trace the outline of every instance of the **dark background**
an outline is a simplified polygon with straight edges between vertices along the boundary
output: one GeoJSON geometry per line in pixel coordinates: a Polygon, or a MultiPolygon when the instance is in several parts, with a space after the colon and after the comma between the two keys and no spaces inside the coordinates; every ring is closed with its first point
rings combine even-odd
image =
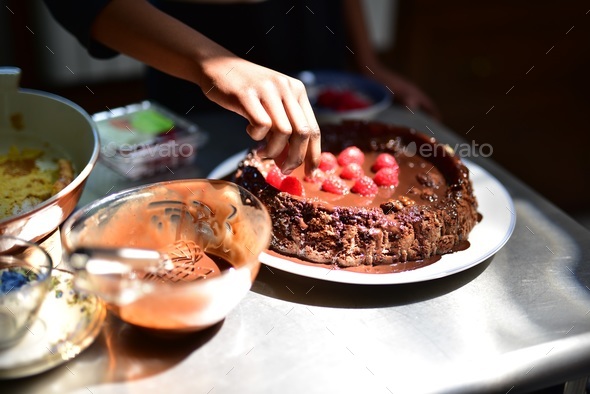
{"type": "Polygon", "coordinates": [[[397,48],[388,55],[391,63],[425,88],[442,109],[445,124],[458,133],[479,143],[490,143],[494,148],[493,159],[569,213],[582,216],[588,211],[590,172],[590,128],[588,120],[590,97],[590,1],[524,1],[445,1],[421,0],[400,2],[397,48]]]}
{"type": "MultiPolygon", "coordinates": [[[[590,129],[588,119],[590,103],[590,1],[474,1],[398,0],[395,7],[394,22],[395,44],[380,53],[385,62],[423,88],[434,100],[442,111],[444,124],[468,140],[493,145],[493,159],[561,208],[582,222],[590,218],[589,198],[590,164],[590,129]]],[[[0,65],[18,65],[23,71],[21,86],[49,91],[69,98],[91,113],[140,101],[147,96],[142,75],[121,76],[62,83],[47,77],[42,55],[47,49],[41,44],[38,30],[40,1],[14,1],[4,1],[0,16],[0,65]]]]}

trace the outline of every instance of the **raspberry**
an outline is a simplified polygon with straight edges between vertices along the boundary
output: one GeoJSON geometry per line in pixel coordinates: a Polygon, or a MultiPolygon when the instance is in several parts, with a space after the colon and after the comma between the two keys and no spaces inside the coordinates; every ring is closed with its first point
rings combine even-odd
{"type": "Polygon", "coordinates": [[[383,168],[392,168],[399,169],[399,166],[394,156],[388,153],[382,153],[377,156],[371,168],[372,172],[377,172],[383,168]]]}
{"type": "Polygon", "coordinates": [[[365,108],[373,104],[370,100],[352,90],[346,89],[324,88],[319,94],[317,99],[316,106],[337,111],[345,111],[365,108]]]}
{"type": "Polygon", "coordinates": [[[280,190],[280,186],[285,176],[277,166],[273,166],[268,172],[266,178],[266,182],[271,185],[280,190]]]}
{"type": "Polygon", "coordinates": [[[351,190],[354,193],[361,194],[359,195],[371,197],[376,195],[378,191],[378,187],[371,177],[367,176],[363,176],[357,180],[351,190]]]}
{"type": "Polygon", "coordinates": [[[337,159],[335,155],[329,152],[322,152],[320,157],[320,161],[319,168],[323,171],[330,171],[335,169],[338,165],[337,159]]]}
{"type": "Polygon", "coordinates": [[[315,183],[319,183],[321,184],[326,178],[327,177],[326,173],[319,169],[316,169],[312,174],[311,176],[305,176],[304,179],[306,182],[315,183]]]}
{"type": "Polygon", "coordinates": [[[316,105],[323,108],[334,109],[338,106],[338,93],[335,89],[327,88],[321,91],[318,96],[316,105]]]}
{"type": "Polygon", "coordinates": [[[343,167],[342,172],[341,170],[340,176],[341,178],[346,179],[352,180],[357,179],[363,176],[364,172],[361,166],[357,163],[350,163],[343,167]]]}
{"type": "Polygon", "coordinates": [[[385,167],[378,170],[373,179],[375,183],[379,186],[398,186],[399,182],[398,175],[399,172],[397,168],[385,167]]]}
{"type": "Polygon", "coordinates": [[[343,167],[351,163],[356,163],[362,165],[364,161],[365,157],[363,152],[359,148],[355,146],[351,146],[346,148],[340,152],[337,158],[338,164],[343,167]]]}
{"type": "Polygon", "coordinates": [[[282,181],[280,185],[279,190],[286,192],[292,195],[303,196],[304,192],[303,187],[301,183],[296,177],[292,176],[286,176],[282,181]]]}
{"type": "Polygon", "coordinates": [[[349,190],[345,182],[340,178],[334,175],[327,177],[322,184],[322,190],[335,194],[342,195],[348,194],[349,190]]]}
{"type": "Polygon", "coordinates": [[[350,90],[346,90],[341,93],[339,104],[340,104],[339,109],[340,111],[349,110],[362,109],[367,107],[371,105],[369,101],[362,96],[350,90]]]}

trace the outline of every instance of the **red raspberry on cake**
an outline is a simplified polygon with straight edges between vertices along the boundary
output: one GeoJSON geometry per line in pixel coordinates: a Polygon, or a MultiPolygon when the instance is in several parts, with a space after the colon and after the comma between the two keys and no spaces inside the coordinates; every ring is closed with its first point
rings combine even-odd
{"type": "Polygon", "coordinates": [[[277,166],[273,166],[268,172],[266,178],[265,178],[267,183],[273,186],[278,189],[280,189],[280,186],[285,177],[285,176],[277,166]]]}
{"type": "Polygon", "coordinates": [[[361,165],[363,164],[365,157],[364,153],[356,146],[351,146],[346,148],[340,152],[337,158],[338,164],[341,166],[346,166],[347,164],[354,163],[361,165]]]}
{"type": "Polygon", "coordinates": [[[375,160],[371,168],[372,172],[377,172],[383,168],[392,168],[399,169],[399,166],[394,156],[388,153],[380,153],[375,160]]]}
{"type": "Polygon", "coordinates": [[[398,186],[399,182],[398,173],[399,175],[399,169],[390,167],[384,167],[377,171],[377,172],[373,178],[374,182],[379,186],[385,187],[394,186],[398,186]]]}
{"type": "Polygon", "coordinates": [[[365,175],[362,166],[357,163],[350,163],[343,167],[343,168],[340,174],[340,177],[344,179],[350,180],[354,180],[359,178],[365,175]]]}
{"type": "Polygon", "coordinates": [[[322,152],[320,158],[319,170],[320,169],[327,172],[331,171],[337,168],[338,164],[337,158],[336,157],[333,153],[327,152],[322,152]]]}
{"type": "Polygon", "coordinates": [[[378,187],[371,177],[367,176],[363,176],[357,180],[351,189],[352,192],[362,195],[362,196],[371,197],[375,196],[378,192],[378,187]]]}
{"type": "Polygon", "coordinates": [[[312,183],[317,183],[321,184],[326,179],[327,175],[325,172],[319,169],[316,169],[312,174],[311,176],[304,176],[304,181],[312,183]]]}
{"type": "Polygon", "coordinates": [[[349,193],[349,189],[345,182],[342,179],[335,175],[330,175],[322,184],[322,190],[331,193],[340,195],[344,195],[349,193]]]}
{"type": "Polygon", "coordinates": [[[304,191],[303,186],[299,180],[295,177],[290,175],[284,178],[281,183],[279,189],[280,190],[289,194],[299,196],[304,196],[304,191]]]}

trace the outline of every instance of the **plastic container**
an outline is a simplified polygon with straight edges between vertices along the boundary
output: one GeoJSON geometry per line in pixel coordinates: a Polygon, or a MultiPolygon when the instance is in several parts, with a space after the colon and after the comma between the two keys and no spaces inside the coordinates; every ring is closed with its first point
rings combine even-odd
{"type": "Polygon", "coordinates": [[[101,145],[100,161],[118,173],[131,180],[136,180],[193,163],[198,150],[207,142],[208,136],[195,124],[160,105],[150,101],[144,101],[139,103],[129,105],[94,114],[92,118],[96,122],[101,145]]]}

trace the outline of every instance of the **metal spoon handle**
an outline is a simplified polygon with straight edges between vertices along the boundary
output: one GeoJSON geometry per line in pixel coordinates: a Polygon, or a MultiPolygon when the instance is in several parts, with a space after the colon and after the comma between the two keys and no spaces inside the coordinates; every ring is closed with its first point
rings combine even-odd
{"type": "Polygon", "coordinates": [[[159,252],[154,250],[135,248],[92,248],[85,247],[74,250],[69,257],[69,262],[72,267],[77,270],[85,270],[92,274],[120,274],[136,270],[147,271],[151,271],[160,269],[166,264],[167,258],[159,252]]]}

